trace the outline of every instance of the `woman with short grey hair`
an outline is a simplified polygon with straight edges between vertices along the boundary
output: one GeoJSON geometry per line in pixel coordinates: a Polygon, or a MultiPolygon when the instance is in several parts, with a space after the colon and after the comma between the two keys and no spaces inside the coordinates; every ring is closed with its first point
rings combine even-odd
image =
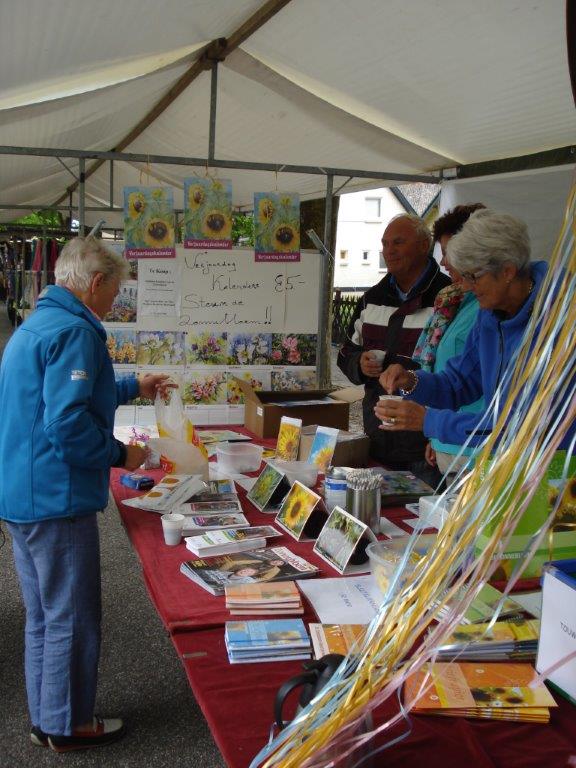
{"type": "Polygon", "coordinates": [[[525,274],[530,261],[530,244],[527,226],[524,222],[510,215],[497,213],[488,209],[481,209],[472,214],[461,231],[451,238],[447,246],[447,254],[450,264],[462,275],[472,272],[477,274],[482,271],[497,272],[506,264],[514,264],[519,274],[525,274]]]}
{"type": "Polygon", "coordinates": [[[453,236],[447,245],[448,259],[458,273],[466,290],[473,292],[480,306],[477,320],[470,333],[462,354],[449,360],[445,369],[439,373],[407,370],[397,364],[389,366],[380,376],[380,385],[390,394],[399,391],[404,399],[380,401],[375,408],[376,415],[382,422],[381,428],[387,430],[422,430],[426,437],[461,445],[469,439],[471,447],[481,444],[485,439],[485,411],[474,413],[457,411],[461,407],[484,397],[484,404],[490,404],[496,391],[500,387],[500,402],[505,403],[509,384],[501,379],[507,367],[513,362],[524,336],[538,292],[542,286],[547,270],[546,261],[530,262],[530,248],[526,225],[515,217],[484,209],[472,214],[459,233],[453,236]]]}

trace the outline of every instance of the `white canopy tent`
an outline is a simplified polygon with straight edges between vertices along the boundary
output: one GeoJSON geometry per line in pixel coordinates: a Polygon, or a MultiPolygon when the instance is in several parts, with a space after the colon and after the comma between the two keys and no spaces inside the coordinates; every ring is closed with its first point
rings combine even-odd
{"type": "Polygon", "coordinates": [[[415,178],[440,178],[443,169],[570,147],[574,140],[575,118],[568,67],[565,0],[444,0],[436,4],[425,0],[236,0],[98,0],[24,0],[0,5],[0,144],[5,152],[29,147],[62,151],[62,157],[0,153],[0,219],[6,221],[29,210],[58,203],[78,210],[78,193],[67,191],[85,162],[85,223],[104,217],[109,225],[120,225],[121,190],[124,185],[159,182],[175,186],[177,207],[182,205],[181,190],[184,177],[209,173],[232,179],[235,206],[251,208],[253,192],[278,189],[299,192],[304,200],[326,194],[326,175],[331,175],[334,190],[352,191],[415,178]],[[104,163],[91,175],[91,160],[67,155],[66,151],[106,152],[117,148],[131,155],[127,162],[104,163]],[[226,163],[266,164],[266,170],[218,167],[226,163]],[[290,172],[284,166],[308,166],[307,173],[290,172]],[[346,170],[375,174],[361,177],[346,170]],[[161,155],[171,162],[155,162],[161,155]],[[148,115],[148,126],[138,125],[148,115]]]}

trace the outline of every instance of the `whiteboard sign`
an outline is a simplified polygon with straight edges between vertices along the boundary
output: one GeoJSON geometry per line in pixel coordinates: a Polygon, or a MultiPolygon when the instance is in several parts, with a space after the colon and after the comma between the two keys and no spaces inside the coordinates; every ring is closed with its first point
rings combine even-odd
{"type": "Polygon", "coordinates": [[[182,329],[186,328],[279,333],[287,331],[293,333],[317,333],[319,304],[318,296],[320,257],[316,252],[303,253],[301,261],[296,263],[272,262],[254,262],[254,250],[235,249],[231,250],[183,250],[178,254],[182,265],[181,304],[178,324],[182,329]]]}

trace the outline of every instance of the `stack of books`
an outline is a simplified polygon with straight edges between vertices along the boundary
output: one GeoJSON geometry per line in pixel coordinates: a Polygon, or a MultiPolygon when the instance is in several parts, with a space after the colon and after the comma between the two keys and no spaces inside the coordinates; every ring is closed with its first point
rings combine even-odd
{"type": "Polygon", "coordinates": [[[260,583],[240,585],[229,585],[225,586],[226,607],[230,610],[231,615],[283,615],[302,614],[304,610],[301,600],[299,591],[294,580],[275,583],[260,583]]]}
{"type": "Polygon", "coordinates": [[[363,639],[368,625],[358,624],[330,624],[310,623],[309,629],[314,651],[314,658],[319,659],[325,655],[334,653],[346,656],[352,650],[356,649],[363,639]]]}
{"type": "MultiPolygon", "coordinates": [[[[462,624],[469,624],[489,622],[493,617],[498,606],[500,606],[498,614],[499,619],[506,617],[521,615],[526,610],[509,595],[505,599],[502,592],[489,584],[485,584],[474,599],[462,618],[462,624]]],[[[439,607],[438,618],[445,618],[453,608],[463,598],[468,587],[465,585],[459,589],[449,601],[443,598],[439,607]]]]}
{"type": "Polygon", "coordinates": [[[183,574],[214,595],[224,594],[225,585],[233,585],[292,580],[314,576],[320,571],[317,567],[283,547],[273,547],[257,550],[252,550],[215,557],[209,557],[187,561],[181,564],[180,569],[183,574]]]}
{"type": "Polygon", "coordinates": [[[432,487],[422,481],[410,472],[401,470],[395,471],[377,468],[372,471],[377,472],[381,475],[381,502],[382,506],[399,506],[418,501],[421,496],[433,495],[434,491],[432,487]]]}
{"type": "Polygon", "coordinates": [[[491,627],[489,623],[460,625],[455,630],[448,639],[447,643],[439,648],[437,657],[439,661],[457,658],[459,661],[472,660],[500,661],[515,660],[530,660],[535,659],[538,645],[540,622],[534,619],[517,618],[513,620],[496,621],[491,627]]]}
{"type": "Polygon", "coordinates": [[[311,644],[302,619],[276,619],[274,620],[248,621],[235,621],[227,622],[225,626],[225,641],[230,663],[269,662],[302,659],[309,659],[311,655],[311,644]]]}
{"type": "Polygon", "coordinates": [[[185,538],[186,546],[189,550],[200,557],[221,555],[266,547],[266,539],[282,536],[273,526],[265,526],[254,526],[241,529],[229,529],[209,530],[200,535],[196,535],[185,538]]]}
{"type": "Polygon", "coordinates": [[[501,663],[437,663],[425,667],[408,678],[405,685],[404,703],[415,713],[433,715],[466,717],[541,723],[549,723],[550,715],[549,708],[557,705],[543,682],[532,686],[538,676],[531,664],[501,663]]]}

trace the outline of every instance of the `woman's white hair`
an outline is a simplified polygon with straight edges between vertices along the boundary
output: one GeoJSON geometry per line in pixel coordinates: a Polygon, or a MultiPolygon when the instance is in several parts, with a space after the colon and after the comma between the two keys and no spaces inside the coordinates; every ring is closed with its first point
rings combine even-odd
{"type": "Polygon", "coordinates": [[[105,246],[101,239],[91,237],[78,237],[69,241],[64,247],[56,262],[55,269],[55,280],[57,284],[81,291],[87,291],[93,277],[97,272],[103,274],[106,281],[114,279],[123,280],[127,278],[129,270],[127,262],[124,257],[117,254],[105,246]]]}
{"type": "Polygon", "coordinates": [[[530,243],[527,226],[523,221],[511,215],[498,213],[489,209],[481,209],[472,214],[459,232],[450,239],[447,245],[447,257],[451,265],[460,273],[482,270],[497,272],[506,264],[514,264],[520,273],[526,272],[530,261],[530,243]]]}
{"type": "Polygon", "coordinates": [[[394,221],[401,219],[409,221],[413,226],[417,237],[427,241],[428,250],[432,245],[432,235],[431,231],[423,219],[414,214],[402,213],[395,216],[388,222],[388,226],[394,221]]]}

